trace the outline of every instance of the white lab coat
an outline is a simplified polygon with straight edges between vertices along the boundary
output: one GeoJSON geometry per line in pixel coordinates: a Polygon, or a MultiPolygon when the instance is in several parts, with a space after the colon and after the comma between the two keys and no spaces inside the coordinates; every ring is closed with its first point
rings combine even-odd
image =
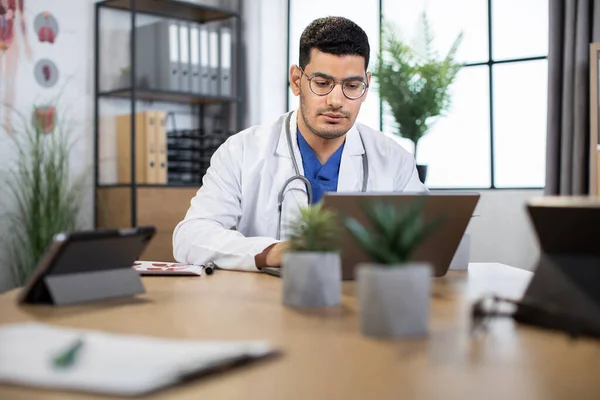
{"type": "MultiPolygon", "coordinates": [[[[174,257],[179,262],[204,265],[211,260],[220,268],[257,271],[254,257],[275,242],[278,222],[278,193],[287,179],[295,174],[284,127],[286,113],[270,126],[254,126],[230,137],[221,145],[211,158],[211,163],[184,219],[176,226],[173,236],[174,257]]],[[[369,175],[367,191],[401,191],[422,192],[428,190],[419,180],[414,157],[392,139],[380,132],[356,122],[347,135],[341,159],[338,182],[338,192],[361,191],[363,170],[362,153],[367,152],[369,175]]],[[[281,241],[286,239],[286,226],[298,216],[300,207],[308,205],[305,185],[298,179],[288,185],[283,205],[281,241]]],[[[296,110],[289,121],[293,149],[301,175],[303,173],[302,159],[297,141],[296,110]]]]}

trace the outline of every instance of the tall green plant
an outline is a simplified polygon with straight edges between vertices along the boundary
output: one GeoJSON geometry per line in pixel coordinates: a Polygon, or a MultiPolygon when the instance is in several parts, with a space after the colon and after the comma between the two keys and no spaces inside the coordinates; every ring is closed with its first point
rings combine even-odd
{"type": "Polygon", "coordinates": [[[328,252],[338,250],[339,230],[339,221],[334,211],[322,208],[321,202],[312,206],[301,208],[299,217],[291,226],[291,231],[289,235],[289,244],[287,250],[297,252],[303,251],[310,252],[328,252]]]}
{"type": "Polygon", "coordinates": [[[462,40],[462,33],[459,34],[445,57],[440,60],[433,47],[434,37],[425,13],[421,15],[423,51],[403,40],[398,27],[390,21],[385,21],[382,30],[382,44],[379,59],[373,73],[379,84],[379,92],[381,99],[388,104],[397,124],[397,134],[412,141],[415,147],[414,156],[416,160],[418,142],[427,132],[431,126],[433,117],[439,116],[450,108],[451,100],[449,89],[462,65],[455,61],[455,54],[462,40]]]}
{"type": "Polygon", "coordinates": [[[49,245],[54,235],[60,232],[77,230],[83,183],[81,179],[74,180],[71,176],[69,158],[72,144],[70,140],[71,128],[68,123],[57,116],[55,129],[50,133],[43,133],[38,124],[15,110],[11,110],[17,115],[14,133],[9,137],[17,159],[15,164],[6,175],[6,181],[2,186],[2,190],[8,198],[7,207],[2,219],[9,224],[8,238],[4,240],[7,263],[11,267],[15,284],[22,285],[29,277],[49,245]]]}
{"type": "Polygon", "coordinates": [[[438,228],[442,220],[438,218],[427,223],[423,212],[424,200],[415,200],[411,204],[402,207],[384,202],[372,204],[365,202],[362,208],[371,227],[367,227],[351,217],[344,218],[344,223],[351,235],[357,243],[372,259],[381,264],[392,266],[401,266],[411,259],[414,252],[423,241],[438,228]]]}

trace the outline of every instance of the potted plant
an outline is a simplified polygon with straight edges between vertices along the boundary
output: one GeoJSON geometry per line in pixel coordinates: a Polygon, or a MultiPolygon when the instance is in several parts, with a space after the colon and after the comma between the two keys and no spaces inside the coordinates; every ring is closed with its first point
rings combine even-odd
{"type": "Polygon", "coordinates": [[[416,248],[439,226],[440,219],[426,222],[422,211],[424,202],[417,200],[406,207],[402,208],[387,203],[365,204],[363,209],[370,227],[367,227],[351,217],[345,217],[344,222],[351,235],[374,262],[357,265],[357,290],[359,305],[359,319],[362,332],[368,336],[393,338],[425,335],[428,330],[430,283],[433,269],[429,263],[415,262],[410,260],[416,248]]]}
{"type": "Polygon", "coordinates": [[[341,260],[337,244],[340,227],[339,222],[334,211],[322,208],[321,203],[301,209],[299,218],[290,226],[290,230],[288,246],[282,260],[283,298],[283,304],[294,307],[325,307],[339,305],[341,298],[341,260]]]}
{"type": "MultiPolygon", "coordinates": [[[[417,161],[418,141],[427,133],[436,119],[449,109],[451,102],[449,89],[462,65],[453,59],[462,39],[462,33],[458,35],[446,56],[440,59],[433,48],[433,35],[424,12],[421,17],[422,31],[421,46],[412,46],[402,39],[397,27],[390,22],[384,23],[382,34],[382,45],[377,64],[372,75],[378,80],[380,97],[389,107],[397,126],[396,134],[413,142],[414,146],[414,157],[417,161]]],[[[426,180],[427,166],[418,163],[417,167],[422,183],[426,180]]]]}
{"type": "Polygon", "coordinates": [[[70,137],[72,125],[54,113],[58,108],[55,101],[41,107],[33,107],[30,118],[13,109],[9,110],[18,116],[14,132],[10,138],[16,159],[9,169],[2,172],[2,197],[8,201],[4,202],[1,218],[3,225],[10,227],[2,241],[7,259],[2,264],[11,267],[15,285],[19,286],[25,283],[33,272],[55,234],[81,229],[78,218],[81,210],[85,176],[74,178],[70,169],[70,155],[72,144],[70,137]],[[53,110],[50,114],[38,112],[41,110],[53,110]]]}

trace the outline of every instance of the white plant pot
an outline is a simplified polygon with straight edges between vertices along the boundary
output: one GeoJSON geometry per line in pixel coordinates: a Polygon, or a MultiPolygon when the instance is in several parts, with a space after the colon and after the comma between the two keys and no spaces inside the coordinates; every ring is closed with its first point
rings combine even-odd
{"type": "Polygon", "coordinates": [[[430,291],[432,272],[431,264],[411,262],[401,266],[386,266],[374,264],[358,264],[357,269],[357,275],[360,329],[365,335],[382,338],[399,338],[424,336],[428,333],[430,301],[430,291]]]}
{"type": "Polygon", "coordinates": [[[282,265],[283,291],[283,303],[288,306],[295,307],[326,307],[339,305],[341,300],[341,261],[339,253],[335,252],[289,252],[284,255],[282,265]]]}

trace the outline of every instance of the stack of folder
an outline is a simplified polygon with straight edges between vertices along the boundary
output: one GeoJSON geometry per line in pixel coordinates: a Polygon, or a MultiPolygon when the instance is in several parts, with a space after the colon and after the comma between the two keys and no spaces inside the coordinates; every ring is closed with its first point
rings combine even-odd
{"type": "Polygon", "coordinates": [[[168,179],[169,183],[183,183],[187,184],[196,183],[200,183],[203,174],[201,169],[202,153],[201,131],[195,130],[172,130],[167,133],[168,153],[167,152],[168,162],[168,179]]]}
{"type": "Polygon", "coordinates": [[[168,183],[200,184],[202,179],[210,164],[210,160],[213,154],[226,138],[218,131],[214,131],[210,134],[206,134],[203,130],[173,130],[167,132],[168,162],[168,183]]]}
{"type": "Polygon", "coordinates": [[[136,73],[139,87],[147,89],[181,92],[189,92],[201,95],[228,97],[232,95],[232,77],[231,73],[233,54],[232,30],[229,26],[218,25],[214,23],[200,24],[174,20],[161,20],[161,21],[141,26],[136,28],[136,73]]]}
{"type": "MultiPolygon", "coordinates": [[[[200,184],[209,166],[212,155],[227,138],[226,131],[222,129],[212,129],[210,133],[206,133],[204,129],[167,129],[166,122],[168,113],[163,111],[145,111],[136,113],[135,158],[136,177],[136,184],[200,184]]],[[[116,117],[117,135],[117,158],[118,184],[131,184],[131,114],[125,114],[116,117]]]]}
{"type": "MultiPolygon", "coordinates": [[[[135,152],[135,179],[138,184],[167,184],[167,146],[166,123],[166,112],[158,111],[145,111],[136,113],[135,152]]],[[[131,114],[119,115],[116,120],[117,132],[117,161],[118,183],[131,183],[131,114]]]]}

